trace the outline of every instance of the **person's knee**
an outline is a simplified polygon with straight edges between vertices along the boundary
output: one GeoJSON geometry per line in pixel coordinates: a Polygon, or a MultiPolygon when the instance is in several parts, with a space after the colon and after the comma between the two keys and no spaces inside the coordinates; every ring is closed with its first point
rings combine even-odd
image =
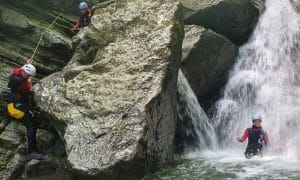
{"type": "Polygon", "coordinates": [[[32,127],[35,128],[37,128],[37,124],[34,120],[33,115],[31,111],[26,111],[24,117],[23,116],[23,121],[22,121],[24,125],[28,129],[32,127]]]}

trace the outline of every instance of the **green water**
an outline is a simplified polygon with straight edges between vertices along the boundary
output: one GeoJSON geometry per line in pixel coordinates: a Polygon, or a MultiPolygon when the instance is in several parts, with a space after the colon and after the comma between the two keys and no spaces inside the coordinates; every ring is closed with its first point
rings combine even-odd
{"type": "Polygon", "coordinates": [[[175,164],[156,173],[145,176],[142,180],[193,180],[197,179],[210,180],[222,180],[239,179],[260,180],[279,179],[277,180],[285,179],[300,180],[300,162],[289,160],[286,155],[266,155],[262,158],[256,157],[249,160],[244,158],[243,153],[217,152],[204,152],[206,153],[191,154],[176,158],[175,164]]]}

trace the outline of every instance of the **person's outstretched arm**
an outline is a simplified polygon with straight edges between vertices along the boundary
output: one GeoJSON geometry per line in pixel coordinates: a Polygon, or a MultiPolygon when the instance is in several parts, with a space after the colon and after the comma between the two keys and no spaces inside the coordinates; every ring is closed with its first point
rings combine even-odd
{"type": "Polygon", "coordinates": [[[92,10],[90,9],[88,9],[88,15],[90,19],[92,15],[92,10]]]}
{"type": "Polygon", "coordinates": [[[263,137],[264,143],[267,147],[271,148],[272,147],[269,140],[268,134],[265,132],[263,137]]]}
{"type": "Polygon", "coordinates": [[[76,23],[72,29],[71,30],[71,31],[75,32],[74,31],[79,29],[80,23],[80,17],[76,22],[76,23]]]}
{"type": "Polygon", "coordinates": [[[237,137],[237,139],[239,142],[243,142],[248,138],[249,134],[247,129],[246,129],[241,137],[237,137]]]}

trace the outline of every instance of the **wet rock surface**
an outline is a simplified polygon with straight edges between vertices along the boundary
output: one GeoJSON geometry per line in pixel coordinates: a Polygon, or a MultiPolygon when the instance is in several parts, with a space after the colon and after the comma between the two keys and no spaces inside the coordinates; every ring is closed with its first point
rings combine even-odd
{"type": "Polygon", "coordinates": [[[20,126],[17,122],[9,122],[7,126],[1,131],[0,138],[0,145],[1,143],[0,150],[0,173],[0,179],[6,179],[15,178],[22,173],[22,169],[23,169],[25,163],[24,152],[24,133],[22,133],[22,128],[24,127],[20,126]]]}
{"type": "Polygon", "coordinates": [[[188,25],[197,25],[202,26],[208,29],[211,29],[216,32],[223,35],[236,44],[240,45],[247,41],[250,35],[258,20],[259,15],[262,7],[263,2],[256,0],[217,0],[219,1],[211,0],[200,1],[194,0],[182,0],[182,2],[187,9],[186,11],[185,24],[188,25]]]}
{"type": "Polygon", "coordinates": [[[185,26],[185,38],[183,44],[183,50],[184,58],[182,61],[182,69],[188,80],[200,103],[206,111],[215,102],[215,98],[219,97],[219,93],[225,84],[227,80],[228,73],[235,61],[236,56],[239,48],[225,37],[210,30],[197,26],[185,26]]]}

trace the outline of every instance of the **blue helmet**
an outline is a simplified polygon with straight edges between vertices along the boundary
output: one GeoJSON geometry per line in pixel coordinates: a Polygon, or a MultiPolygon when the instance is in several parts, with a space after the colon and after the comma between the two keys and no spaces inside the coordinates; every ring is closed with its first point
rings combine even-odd
{"type": "Polygon", "coordinates": [[[79,5],[79,9],[81,10],[86,9],[88,8],[88,4],[85,2],[81,2],[79,5]]]}
{"type": "Polygon", "coordinates": [[[253,115],[252,116],[252,121],[257,120],[262,120],[262,119],[261,115],[255,114],[253,115]]]}

